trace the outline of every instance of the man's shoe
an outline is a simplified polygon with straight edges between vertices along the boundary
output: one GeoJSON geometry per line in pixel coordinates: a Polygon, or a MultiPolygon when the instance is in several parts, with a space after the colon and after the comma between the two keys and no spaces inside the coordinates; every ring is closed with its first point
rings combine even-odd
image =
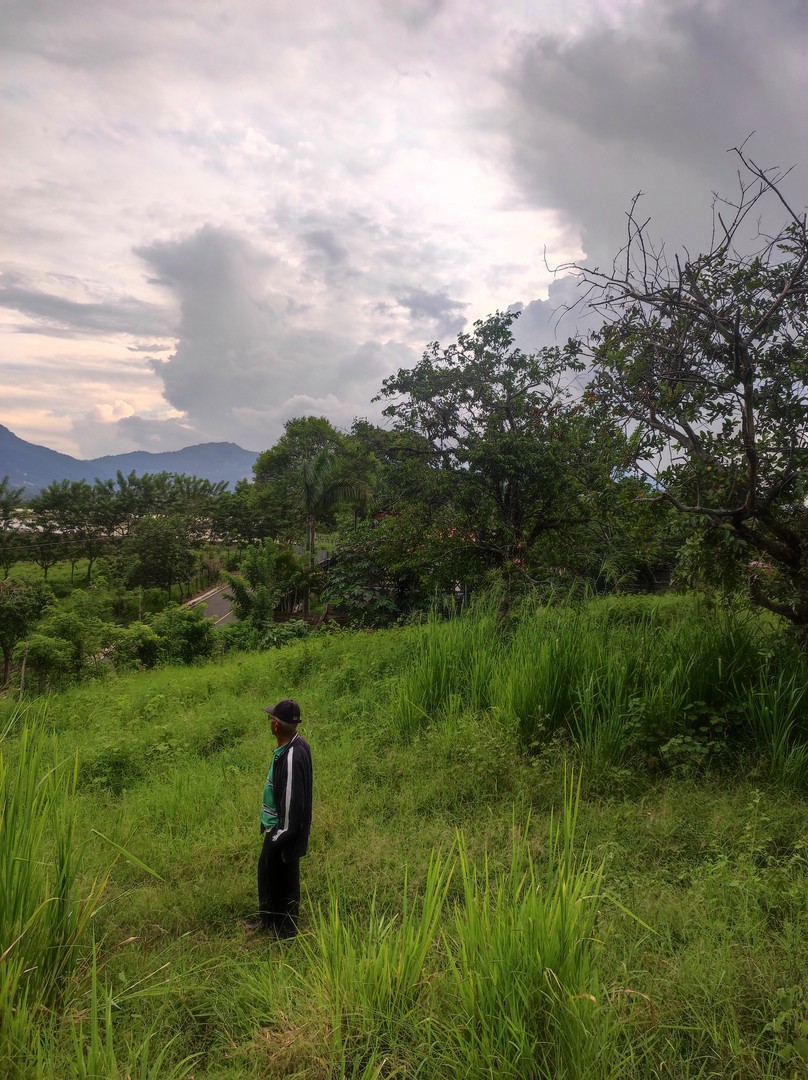
{"type": "Polygon", "coordinates": [[[257,933],[269,932],[272,928],[271,924],[265,922],[258,916],[250,916],[239,921],[242,928],[249,932],[259,932],[257,933]]]}

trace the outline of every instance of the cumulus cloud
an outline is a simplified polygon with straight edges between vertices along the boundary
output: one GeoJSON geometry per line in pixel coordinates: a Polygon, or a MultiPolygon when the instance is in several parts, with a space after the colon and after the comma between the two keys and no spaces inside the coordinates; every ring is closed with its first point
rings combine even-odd
{"type": "Polygon", "coordinates": [[[644,192],[644,214],[651,214],[656,235],[674,246],[696,248],[710,239],[712,192],[735,194],[737,159],[724,151],[740,144],[754,131],[748,150],[764,166],[798,164],[802,192],[808,187],[808,110],[797,104],[808,100],[808,69],[804,62],[808,40],[808,8],[791,0],[774,0],[764,5],[748,0],[663,0],[653,3],[634,3],[620,19],[595,19],[575,34],[527,34],[505,82],[510,99],[503,115],[513,173],[524,195],[534,206],[552,206],[580,230],[589,261],[607,266],[625,238],[625,214],[635,193],[644,192]]]}
{"type": "Polygon", "coordinates": [[[515,303],[511,309],[519,312],[519,318],[513,326],[514,345],[526,352],[532,352],[547,346],[564,345],[569,338],[584,335],[600,326],[601,319],[583,305],[576,278],[564,275],[550,285],[547,299],[538,299],[525,303],[515,303]]]}
{"type": "Polygon", "coordinates": [[[807,7],[793,0],[579,0],[502,0],[351,0],[290,5],[241,0],[223,6],[147,0],[104,5],[8,0],[1,26],[5,164],[0,177],[2,286],[6,309],[3,393],[16,423],[27,407],[38,439],[50,414],[58,448],[91,456],[141,441],[151,449],[224,438],[258,450],[270,444],[296,409],[323,412],[340,425],[372,412],[371,399],[390,371],[413,364],[431,339],[447,342],[470,321],[516,304],[523,310],[515,332],[523,349],[565,339],[575,325],[557,312],[571,301],[571,283],[553,282],[550,266],[580,257],[605,265],[621,245],[630,198],[641,189],[656,232],[674,246],[699,244],[710,225],[711,191],[732,189],[734,162],[723,151],[757,129],[750,147],[761,164],[801,165],[792,180],[805,191],[807,7]],[[135,412],[116,416],[122,401],[135,412]]]}
{"type": "Polygon", "coordinates": [[[405,344],[367,341],[360,345],[335,322],[334,329],[319,329],[304,309],[292,315],[285,295],[276,288],[291,272],[289,265],[258,251],[252,243],[230,231],[206,226],[188,237],[139,248],[137,252],[177,301],[180,313],[176,350],[165,360],[151,359],[151,368],[162,382],[166,400],[197,430],[207,432],[209,438],[227,437],[249,446],[270,445],[281,433],[286,420],[306,412],[326,413],[333,422],[348,427],[354,415],[368,413],[367,403],[393,362],[413,362],[413,354],[405,344]]]}

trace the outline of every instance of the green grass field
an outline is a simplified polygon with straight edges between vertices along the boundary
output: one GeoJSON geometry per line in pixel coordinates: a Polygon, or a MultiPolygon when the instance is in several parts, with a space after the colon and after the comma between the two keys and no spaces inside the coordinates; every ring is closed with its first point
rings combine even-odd
{"type": "Polygon", "coordinates": [[[591,1077],[808,1077],[808,818],[806,814],[806,668],[775,628],[753,615],[705,610],[689,600],[631,598],[567,608],[529,608],[502,621],[492,606],[461,620],[379,632],[318,635],[276,651],[236,656],[214,664],[110,678],[42,699],[0,703],[2,820],[0,831],[0,1075],[7,1077],[591,1077]],[[254,908],[260,796],[272,743],[261,706],[288,694],[299,698],[315,763],[315,821],[304,878],[302,934],[291,945],[268,941],[240,923],[254,908]]]}

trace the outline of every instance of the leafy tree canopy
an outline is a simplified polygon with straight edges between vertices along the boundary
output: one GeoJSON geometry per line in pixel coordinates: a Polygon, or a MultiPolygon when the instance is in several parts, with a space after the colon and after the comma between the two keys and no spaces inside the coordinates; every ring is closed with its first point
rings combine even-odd
{"type": "Polygon", "coordinates": [[[126,544],[127,555],[134,556],[132,581],[136,584],[166,588],[170,598],[173,585],[177,584],[180,588],[190,580],[196,568],[197,556],[193,546],[187,519],[173,515],[160,517],[149,516],[139,519],[132,529],[131,534],[126,544]]]}
{"type": "Polygon", "coordinates": [[[619,465],[624,448],[614,425],[602,422],[573,392],[574,379],[583,369],[580,345],[574,341],[528,354],[514,346],[512,327],[518,312],[497,313],[474,324],[473,332],[459,335],[457,342],[445,348],[435,341],[424,354],[422,361],[411,370],[402,369],[384,382],[380,397],[392,400],[384,411],[401,430],[413,432],[428,444],[430,467],[450,480],[447,492],[457,513],[453,533],[477,548],[491,566],[530,561],[539,538],[551,532],[566,531],[589,520],[592,510],[589,492],[607,483],[619,465]]]}
{"type": "Polygon", "coordinates": [[[324,417],[305,416],[293,419],[286,423],[284,433],[273,447],[260,454],[254,465],[257,507],[266,524],[267,534],[274,538],[294,539],[303,533],[306,523],[307,512],[301,497],[301,475],[305,463],[312,461],[324,451],[336,456],[345,448],[346,438],[324,417]]]}
{"type": "Polygon", "coordinates": [[[589,288],[589,302],[608,319],[596,341],[593,392],[601,404],[630,431],[635,462],[652,476],[658,489],[695,527],[708,530],[712,559],[720,549],[747,576],[755,601],[808,628],[808,236],[805,213],[794,210],[783,194],[783,174],[759,168],[741,149],[736,151],[741,164],[738,198],[716,200],[714,242],[709,250],[692,258],[686,251],[670,262],[648,237],[648,223],[638,216],[636,199],[630,213],[628,245],[610,273],[578,266],[581,279],[589,288]],[[764,230],[762,216],[778,221],[776,228],[764,230]]]}

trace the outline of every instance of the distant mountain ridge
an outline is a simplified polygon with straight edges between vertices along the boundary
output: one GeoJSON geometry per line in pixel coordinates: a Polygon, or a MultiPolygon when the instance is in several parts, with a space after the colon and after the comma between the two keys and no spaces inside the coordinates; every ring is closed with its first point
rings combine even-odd
{"type": "Polygon", "coordinates": [[[87,460],[82,460],[21,439],[5,426],[0,425],[0,479],[7,475],[11,486],[24,488],[25,497],[31,496],[54,481],[69,480],[84,480],[91,484],[97,479],[114,479],[119,469],[124,475],[167,472],[189,475],[216,482],[225,481],[232,487],[238,480],[251,478],[253,465],[258,456],[257,452],[248,451],[231,442],[205,443],[170,452],[155,452],[139,451],[87,460]]]}

